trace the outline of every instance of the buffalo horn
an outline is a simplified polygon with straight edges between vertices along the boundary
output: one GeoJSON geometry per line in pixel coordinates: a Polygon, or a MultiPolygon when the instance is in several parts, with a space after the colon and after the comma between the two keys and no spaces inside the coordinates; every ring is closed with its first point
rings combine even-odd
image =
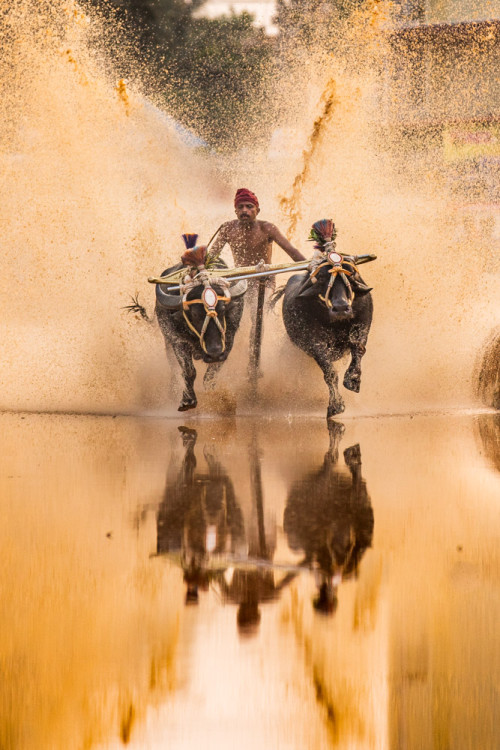
{"type": "Polygon", "coordinates": [[[156,284],[156,299],[159,305],[171,311],[180,310],[182,307],[182,297],[178,295],[169,294],[164,291],[162,287],[164,285],[156,284]]]}
{"type": "Polygon", "coordinates": [[[310,275],[307,274],[297,291],[297,296],[309,296],[315,292],[314,285],[310,275]]]}
{"type": "Polygon", "coordinates": [[[230,287],[230,295],[232,299],[240,296],[246,292],[248,284],[247,280],[241,280],[230,287]]]}
{"type": "Polygon", "coordinates": [[[372,291],[373,288],[366,285],[361,279],[358,274],[350,278],[350,282],[351,286],[356,293],[361,294],[366,294],[372,291]]]}
{"type": "Polygon", "coordinates": [[[356,291],[360,294],[366,294],[372,291],[374,289],[371,287],[366,286],[368,285],[358,283],[356,286],[353,284],[355,287],[356,291]]]}

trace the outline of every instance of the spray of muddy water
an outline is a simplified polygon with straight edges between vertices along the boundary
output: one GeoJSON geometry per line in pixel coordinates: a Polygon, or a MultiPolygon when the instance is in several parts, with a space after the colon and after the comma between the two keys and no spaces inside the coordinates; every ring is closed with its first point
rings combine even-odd
{"type": "MultiPolygon", "coordinates": [[[[358,74],[327,55],[309,55],[301,73],[293,71],[298,87],[307,79],[307,97],[302,107],[282,106],[284,128],[293,120],[295,152],[280,151],[236,155],[229,164],[182,144],[166,113],[141,96],[139,85],[114,79],[95,46],[88,45],[88,29],[95,21],[86,17],[75,3],[58,1],[39,3],[19,0],[3,15],[2,94],[2,200],[0,205],[4,264],[0,305],[3,347],[0,407],[6,409],[98,411],[136,411],[173,408],[172,377],[158,330],[126,317],[120,309],[137,290],[151,310],[153,293],[145,278],[178,259],[181,231],[198,231],[205,242],[221,221],[231,217],[233,189],[245,183],[259,194],[263,218],[274,220],[306,254],[311,250],[305,241],[311,222],[332,215],[339,230],[338,248],[347,253],[377,252],[379,260],[366,269],[365,278],[375,289],[375,318],[364,366],[362,394],[347,394],[347,410],[357,413],[470,403],[472,362],[491,326],[491,304],[495,297],[495,277],[487,273],[487,249],[479,236],[473,246],[458,243],[446,196],[436,184],[413,181],[410,156],[406,177],[395,177],[387,154],[377,141],[377,75],[367,73],[366,58],[386,55],[380,4],[375,4],[362,52],[366,62],[358,74]]],[[[263,355],[265,376],[261,383],[262,403],[283,410],[324,410],[326,394],[320,371],[285,339],[280,320],[270,318],[267,323],[263,355]],[[287,386],[282,377],[284,364],[290,373],[287,386]]],[[[239,398],[248,344],[242,333],[221,378],[239,398]]]]}
{"type": "Polygon", "coordinates": [[[166,368],[157,340],[145,329],[138,334],[120,310],[134,292],[152,295],[146,277],[164,268],[179,252],[179,233],[191,229],[195,220],[200,233],[212,229],[212,223],[200,221],[197,203],[201,196],[215,195],[209,158],[194,154],[179,138],[168,116],[140,95],[134,86],[107,73],[98,49],[91,49],[86,41],[92,21],[74,3],[54,2],[42,3],[14,2],[2,18],[2,201],[1,214],[3,253],[1,308],[3,350],[1,407],[40,410],[120,410],[147,404],[151,398],[163,404],[168,381],[160,380],[164,393],[149,394],[148,367],[166,368]]]}

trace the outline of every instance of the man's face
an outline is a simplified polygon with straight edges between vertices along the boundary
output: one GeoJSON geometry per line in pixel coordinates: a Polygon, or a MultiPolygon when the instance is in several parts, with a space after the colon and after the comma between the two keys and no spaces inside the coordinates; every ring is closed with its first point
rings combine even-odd
{"type": "Polygon", "coordinates": [[[239,202],[235,208],[236,215],[239,221],[246,224],[255,221],[260,209],[254,204],[250,202],[239,202]]]}

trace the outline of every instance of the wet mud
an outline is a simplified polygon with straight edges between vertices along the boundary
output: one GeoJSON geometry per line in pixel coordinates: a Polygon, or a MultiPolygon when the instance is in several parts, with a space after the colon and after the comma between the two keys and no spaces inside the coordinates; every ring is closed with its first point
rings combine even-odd
{"type": "Polygon", "coordinates": [[[327,425],[323,419],[151,419],[15,414],[1,414],[0,486],[3,507],[0,654],[0,747],[9,749],[112,748],[272,747],[303,748],[497,748],[500,668],[495,633],[500,611],[498,420],[494,414],[455,414],[347,420],[327,425]]]}

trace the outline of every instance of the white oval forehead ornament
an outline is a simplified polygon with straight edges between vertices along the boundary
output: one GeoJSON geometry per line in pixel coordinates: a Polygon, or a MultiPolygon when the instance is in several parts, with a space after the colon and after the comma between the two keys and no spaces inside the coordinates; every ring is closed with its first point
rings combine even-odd
{"type": "Polygon", "coordinates": [[[342,257],[336,252],[333,251],[328,254],[328,258],[331,263],[335,265],[340,264],[342,261],[342,257]]]}
{"type": "Polygon", "coordinates": [[[210,309],[214,309],[217,304],[217,297],[216,293],[213,288],[208,287],[203,290],[202,297],[203,301],[206,307],[210,309]]]}

